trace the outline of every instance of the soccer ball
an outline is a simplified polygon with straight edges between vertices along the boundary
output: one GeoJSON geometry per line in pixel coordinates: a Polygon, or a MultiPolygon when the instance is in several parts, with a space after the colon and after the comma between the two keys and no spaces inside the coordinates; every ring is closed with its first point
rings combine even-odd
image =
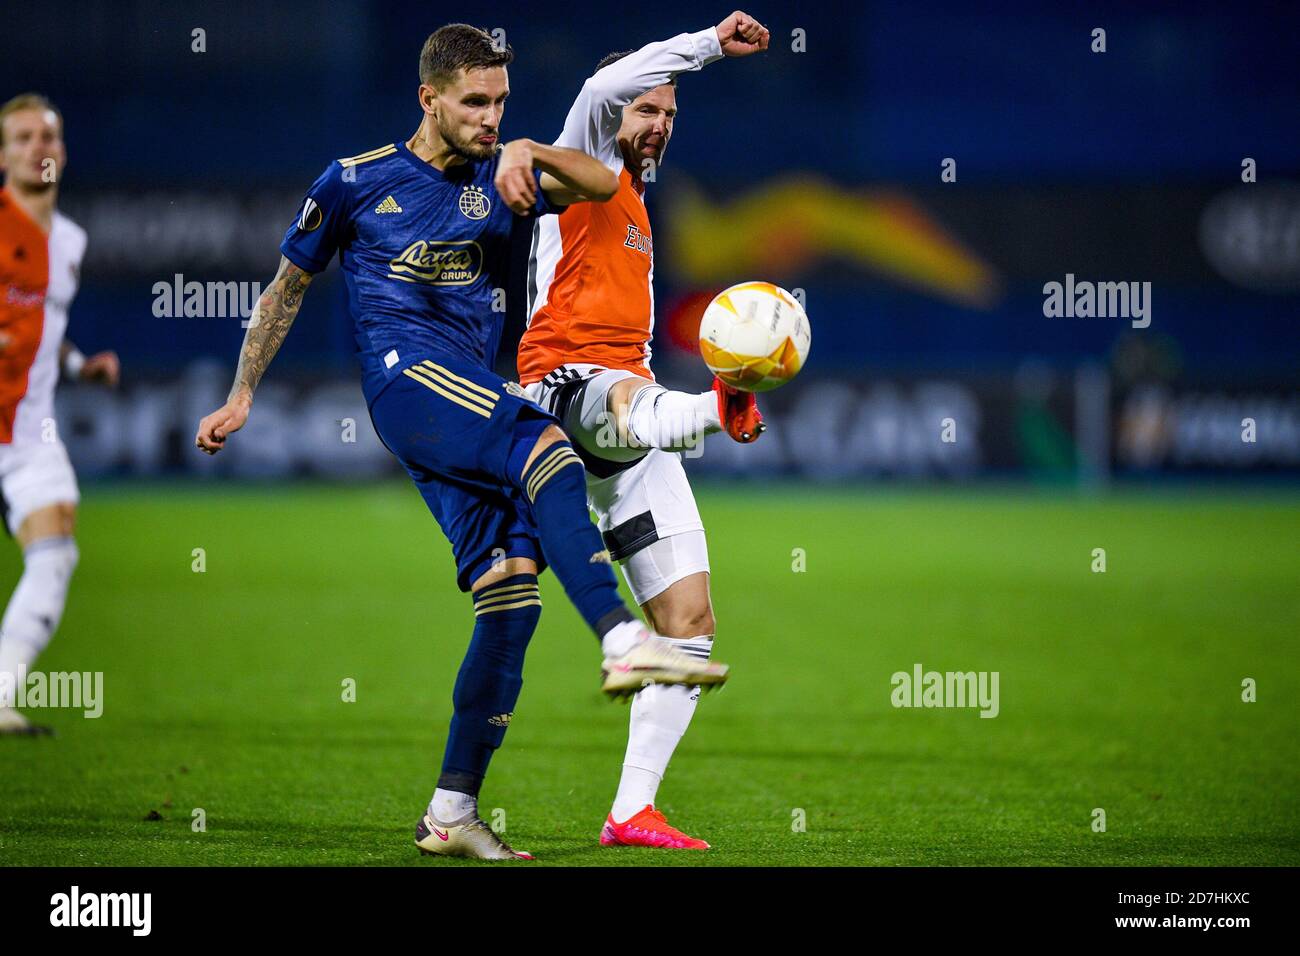
{"type": "Polygon", "coordinates": [[[703,312],[699,336],[700,350],[706,365],[725,385],[751,392],[767,391],[784,384],[796,375],[806,361],[811,341],[811,330],[805,311],[789,292],[768,282],[754,281],[735,285],[718,294],[703,312]]]}

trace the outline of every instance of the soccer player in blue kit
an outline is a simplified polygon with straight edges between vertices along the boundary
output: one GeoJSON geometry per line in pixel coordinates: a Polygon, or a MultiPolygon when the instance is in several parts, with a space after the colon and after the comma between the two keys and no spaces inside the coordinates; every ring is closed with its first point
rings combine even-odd
{"type": "Polygon", "coordinates": [[[419,100],[424,116],[412,138],[333,162],[311,187],[283,242],[280,268],[253,312],[228,401],[199,424],[196,446],[213,455],[248,419],[255,387],[286,336],[312,278],[337,255],[344,273],[366,400],[376,432],[407,470],[452,546],[460,589],[472,592],[476,624],[453,690],[454,711],[437,788],[416,830],[416,844],[427,853],[495,859],[530,858],[506,845],[478,815],[477,796],[492,755],[503,739],[520,691],[525,650],[541,614],[537,575],[550,565],[579,613],[600,638],[606,693],[630,695],[647,683],[714,686],[726,680],[727,666],[695,659],[656,639],[623,603],[603,540],[588,516],[584,467],[555,418],[491,370],[504,316],[491,308],[494,290],[505,288],[513,217],[557,213],[573,202],[609,200],[619,184],[605,165],[582,152],[520,140],[497,146],[513,51],[495,46],[486,31],[455,23],[433,32],[421,50],[419,100]]]}

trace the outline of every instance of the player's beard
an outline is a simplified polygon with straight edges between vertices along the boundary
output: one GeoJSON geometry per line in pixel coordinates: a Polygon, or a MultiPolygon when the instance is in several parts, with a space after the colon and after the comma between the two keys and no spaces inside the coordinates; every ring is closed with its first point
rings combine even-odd
{"type": "Polygon", "coordinates": [[[491,158],[496,149],[496,143],[490,146],[485,146],[472,139],[467,142],[462,142],[457,138],[455,129],[443,128],[441,120],[439,120],[438,127],[439,134],[444,141],[454,154],[470,162],[479,162],[491,158]]]}

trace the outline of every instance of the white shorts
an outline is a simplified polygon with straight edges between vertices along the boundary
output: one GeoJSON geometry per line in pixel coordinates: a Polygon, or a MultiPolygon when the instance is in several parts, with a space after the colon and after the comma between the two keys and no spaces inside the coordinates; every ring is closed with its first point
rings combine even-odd
{"type": "Polygon", "coordinates": [[[598,525],[613,560],[619,561],[637,604],[643,604],[686,576],[710,570],[703,526],[679,453],[623,447],[610,442],[614,427],[607,409],[607,394],[615,383],[633,377],[635,373],[587,365],[565,365],[524,389],[529,398],[557,416],[587,464],[588,504],[598,517],[598,525]]]}
{"type": "Polygon", "coordinates": [[[11,534],[16,534],[23,521],[36,510],[57,503],[66,502],[76,504],[79,500],[79,491],[75,475],[64,445],[60,439],[49,442],[26,442],[19,444],[0,444],[0,493],[7,526],[11,534]]]}

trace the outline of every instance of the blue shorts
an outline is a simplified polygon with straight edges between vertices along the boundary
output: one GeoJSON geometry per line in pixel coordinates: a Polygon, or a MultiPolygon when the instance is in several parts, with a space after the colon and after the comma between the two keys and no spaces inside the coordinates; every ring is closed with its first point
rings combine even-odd
{"type": "Polygon", "coordinates": [[[559,421],[533,402],[509,389],[505,380],[491,371],[459,358],[433,353],[407,366],[380,392],[369,408],[378,436],[406,468],[452,547],[460,590],[464,591],[498,559],[523,556],[537,562],[539,574],[545,565],[531,508],[519,487],[520,476],[508,474],[512,467],[520,471],[522,448],[530,448],[546,427],[559,421]]]}

